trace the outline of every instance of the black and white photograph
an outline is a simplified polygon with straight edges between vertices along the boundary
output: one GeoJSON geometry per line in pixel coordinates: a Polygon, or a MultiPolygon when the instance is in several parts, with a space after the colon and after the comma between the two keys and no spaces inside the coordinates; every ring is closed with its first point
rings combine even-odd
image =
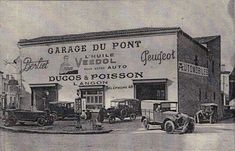
{"type": "Polygon", "coordinates": [[[0,1],[0,151],[174,151],[235,151],[235,19],[234,0],[110,0],[46,1],[28,0],[19,1],[0,1]]]}

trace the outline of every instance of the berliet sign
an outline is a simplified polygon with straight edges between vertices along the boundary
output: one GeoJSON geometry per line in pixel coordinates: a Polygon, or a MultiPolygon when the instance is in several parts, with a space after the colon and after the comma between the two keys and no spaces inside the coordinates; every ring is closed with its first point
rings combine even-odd
{"type": "Polygon", "coordinates": [[[208,68],[203,67],[194,65],[192,64],[179,61],[179,65],[178,69],[179,67],[179,72],[183,72],[185,73],[197,75],[202,76],[208,76],[208,68]]]}

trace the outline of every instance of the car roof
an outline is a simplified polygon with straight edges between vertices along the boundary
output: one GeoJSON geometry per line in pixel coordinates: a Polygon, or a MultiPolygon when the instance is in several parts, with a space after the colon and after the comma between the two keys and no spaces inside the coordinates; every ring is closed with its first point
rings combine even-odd
{"type": "Polygon", "coordinates": [[[57,101],[55,102],[49,102],[49,104],[66,104],[73,103],[75,102],[63,101],[57,101]]]}
{"type": "Polygon", "coordinates": [[[121,98],[117,99],[111,100],[111,102],[119,102],[129,100],[133,100],[140,101],[138,99],[130,98],[121,98]]]}
{"type": "Polygon", "coordinates": [[[168,103],[177,103],[179,102],[171,101],[166,101],[152,100],[142,100],[142,102],[155,103],[155,104],[168,103]]]}
{"type": "Polygon", "coordinates": [[[219,106],[215,103],[202,103],[201,106],[219,106]]]}

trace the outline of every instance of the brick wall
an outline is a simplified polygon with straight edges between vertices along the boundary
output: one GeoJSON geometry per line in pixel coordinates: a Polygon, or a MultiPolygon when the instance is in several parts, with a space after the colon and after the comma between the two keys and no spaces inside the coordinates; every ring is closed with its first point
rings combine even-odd
{"type": "MultiPolygon", "coordinates": [[[[199,108],[199,104],[204,102],[205,100],[205,96],[207,88],[207,81],[208,83],[207,77],[203,76],[195,75],[186,73],[178,72],[178,89],[179,111],[181,112],[186,113],[192,116],[194,116],[196,112],[197,112],[199,108]],[[199,93],[201,93],[201,100],[199,97],[199,93]]],[[[198,65],[203,67],[207,67],[207,51],[202,47],[198,44],[196,43],[185,34],[179,31],[177,41],[178,57],[178,61],[187,62],[185,63],[195,64],[195,56],[197,56],[198,64],[198,65]]]]}

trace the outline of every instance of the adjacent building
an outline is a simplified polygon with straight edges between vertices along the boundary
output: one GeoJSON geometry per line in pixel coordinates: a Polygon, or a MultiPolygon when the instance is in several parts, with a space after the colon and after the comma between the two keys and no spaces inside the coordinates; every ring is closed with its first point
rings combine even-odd
{"type": "Polygon", "coordinates": [[[27,83],[35,84],[52,83],[57,83],[63,86],[58,94],[58,101],[74,101],[79,90],[82,97],[86,99],[87,107],[92,108],[109,107],[111,99],[123,98],[152,99],[158,101],[174,101],[178,102],[178,110],[189,114],[193,116],[199,108],[199,104],[207,102],[216,102],[219,106],[219,116],[222,117],[222,110],[223,102],[221,98],[220,79],[220,61],[221,59],[220,36],[199,37],[193,38],[179,28],[141,28],[135,29],[110,31],[68,35],[56,36],[48,36],[31,39],[22,39],[18,43],[21,53],[23,76],[27,83]]]}
{"type": "Polygon", "coordinates": [[[3,72],[0,71],[0,108],[19,108],[20,102],[19,104],[20,90],[18,83],[18,82],[12,75],[6,74],[6,76],[4,76],[3,72]]]}
{"type": "Polygon", "coordinates": [[[231,100],[235,98],[235,69],[234,67],[230,75],[229,76],[229,100],[231,100]]]}

